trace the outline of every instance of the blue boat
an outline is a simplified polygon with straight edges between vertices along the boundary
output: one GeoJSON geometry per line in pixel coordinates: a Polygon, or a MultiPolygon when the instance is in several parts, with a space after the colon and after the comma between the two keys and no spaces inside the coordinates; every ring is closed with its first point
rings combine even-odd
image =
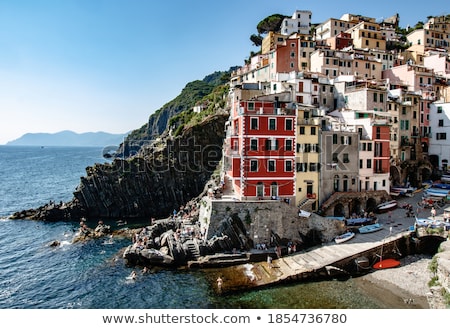
{"type": "Polygon", "coordinates": [[[450,190],[437,188],[429,188],[425,190],[424,193],[427,196],[435,196],[439,197],[439,196],[443,197],[447,196],[450,192],[450,190]]]}
{"type": "Polygon", "coordinates": [[[383,225],[378,223],[374,223],[376,224],[372,224],[364,226],[363,226],[358,229],[359,233],[363,234],[375,232],[383,229],[383,225]]]}
{"type": "Polygon", "coordinates": [[[450,184],[446,183],[434,183],[432,186],[432,188],[444,189],[445,190],[450,190],[450,184]]]}

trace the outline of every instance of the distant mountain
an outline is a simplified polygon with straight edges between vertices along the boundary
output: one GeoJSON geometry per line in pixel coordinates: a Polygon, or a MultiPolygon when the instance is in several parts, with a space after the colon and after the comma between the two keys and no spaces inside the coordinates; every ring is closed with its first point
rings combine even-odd
{"type": "Polygon", "coordinates": [[[128,133],[122,134],[114,134],[103,132],[97,132],[77,133],[67,130],[55,133],[28,133],[15,140],[9,142],[5,145],[16,146],[97,146],[101,147],[112,146],[117,146],[121,144],[128,133]]]}

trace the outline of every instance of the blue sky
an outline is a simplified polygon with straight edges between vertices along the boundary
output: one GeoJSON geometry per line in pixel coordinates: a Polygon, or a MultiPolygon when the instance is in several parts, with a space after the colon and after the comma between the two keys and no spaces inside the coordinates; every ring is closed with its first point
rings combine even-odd
{"type": "Polygon", "coordinates": [[[320,23],[331,17],[339,18],[346,13],[360,14],[376,18],[388,17],[399,12],[401,26],[413,25],[418,21],[426,21],[426,16],[450,13],[448,1],[440,0],[431,2],[421,1],[321,1],[263,0],[259,1],[235,0],[220,1],[204,0],[195,1],[169,0],[162,1],[144,0],[0,0],[0,145],[13,140],[28,132],[56,132],[67,129],[78,132],[99,131],[122,133],[141,127],[153,112],[175,97],[188,82],[202,78],[212,72],[243,64],[253,47],[249,38],[255,31],[259,21],[274,13],[290,15],[297,9],[312,11],[312,23],[320,23]]]}

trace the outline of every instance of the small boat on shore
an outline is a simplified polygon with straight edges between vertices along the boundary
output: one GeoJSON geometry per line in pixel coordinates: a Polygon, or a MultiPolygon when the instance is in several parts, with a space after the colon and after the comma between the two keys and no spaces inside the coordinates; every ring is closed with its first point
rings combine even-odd
{"type": "Polygon", "coordinates": [[[438,188],[429,188],[424,191],[424,196],[444,197],[446,197],[450,192],[450,190],[438,188]]]}
{"type": "Polygon", "coordinates": [[[355,233],[350,231],[336,237],[335,240],[335,241],[337,244],[345,242],[351,239],[355,236],[355,233]]]}
{"type": "Polygon", "coordinates": [[[450,183],[450,174],[446,174],[442,175],[440,179],[442,183],[443,182],[446,183],[450,183]]]}
{"type": "Polygon", "coordinates": [[[372,217],[359,217],[357,218],[352,218],[346,219],[344,220],[347,227],[348,226],[360,226],[373,224],[376,222],[376,218],[372,217]]]}
{"type": "Polygon", "coordinates": [[[363,226],[358,229],[359,233],[363,234],[375,232],[379,231],[383,229],[383,225],[379,223],[374,223],[376,224],[372,224],[364,226],[363,226]]]}
{"type": "Polygon", "coordinates": [[[373,269],[379,270],[382,269],[392,268],[397,267],[400,265],[400,261],[397,260],[392,258],[388,258],[386,259],[382,259],[378,262],[377,262],[373,265],[373,269]]]}
{"type": "Polygon", "coordinates": [[[450,190],[450,183],[433,183],[432,188],[444,189],[445,190],[450,190]]]}
{"type": "Polygon", "coordinates": [[[376,212],[378,213],[382,213],[387,212],[396,208],[397,208],[398,204],[399,203],[395,200],[391,200],[380,204],[376,207],[376,212]]]}

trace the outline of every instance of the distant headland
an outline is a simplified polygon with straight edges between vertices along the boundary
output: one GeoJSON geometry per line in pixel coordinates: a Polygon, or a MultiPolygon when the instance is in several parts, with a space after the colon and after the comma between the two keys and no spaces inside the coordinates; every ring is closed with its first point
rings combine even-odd
{"type": "Polygon", "coordinates": [[[5,144],[11,146],[99,146],[103,147],[109,145],[120,145],[128,134],[129,133],[119,134],[115,134],[104,132],[94,132],[78,133],[68,130],[55,133],[29,133],[25,134],[19,138],[5,144]]]}

